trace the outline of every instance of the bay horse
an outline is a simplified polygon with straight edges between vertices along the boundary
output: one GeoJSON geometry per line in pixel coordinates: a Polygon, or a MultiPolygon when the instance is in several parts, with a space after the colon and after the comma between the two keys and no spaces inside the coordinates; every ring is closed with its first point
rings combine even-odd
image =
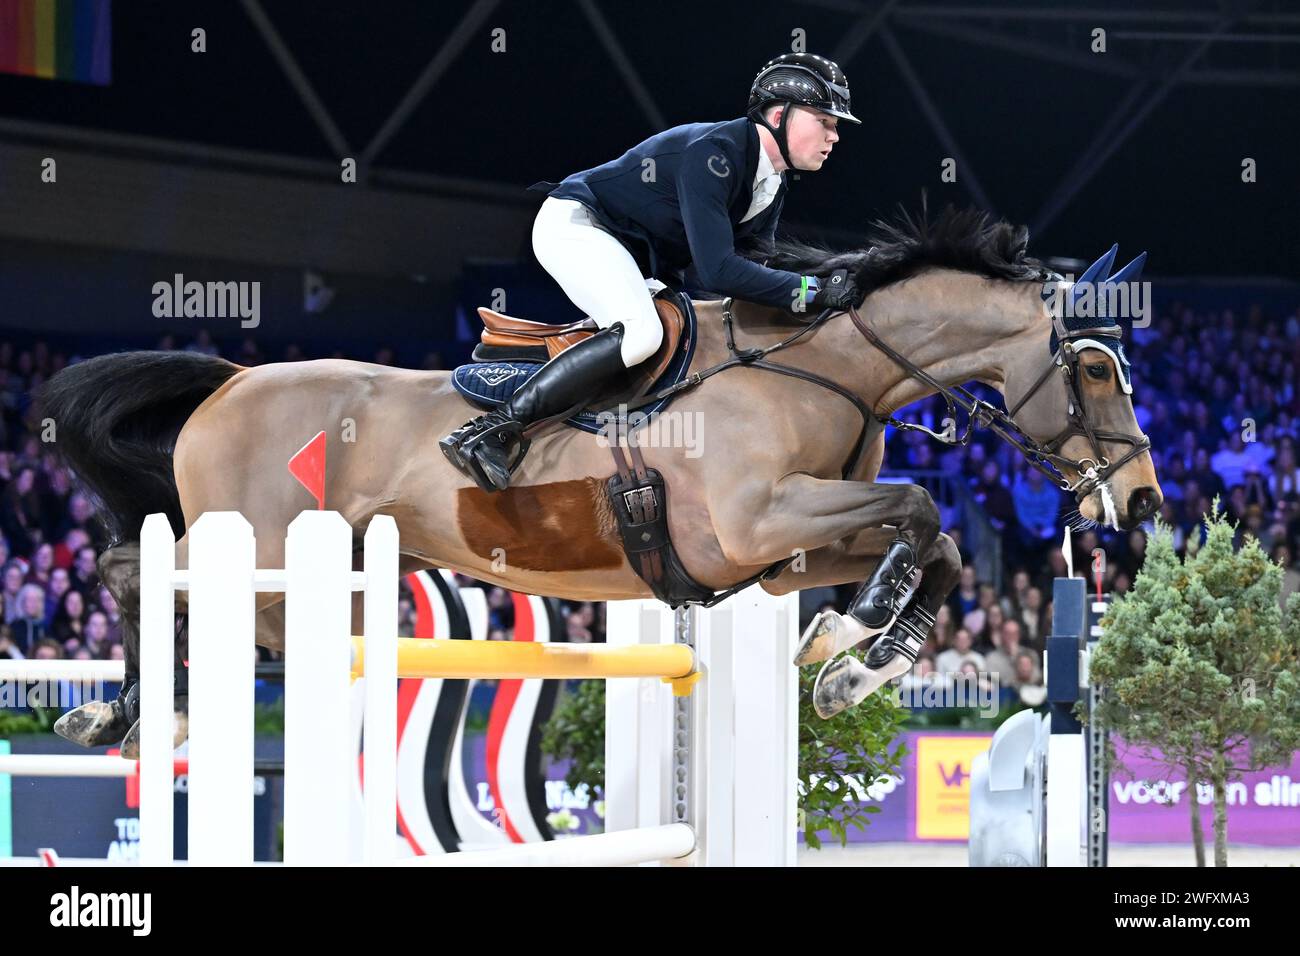
{"type": "MultiPolygon", "coordinates": [[[[771,263],[797,272],[824,275],[847,267],[866,296],[859,309],[823,316],[777,354],[783,365],[817,375],[840,389],[754,367],[733,367],[680,394],[667,411],[691,420],[699,447],[645,447],[642,454],[670,488],[669,529],[683,566],[698,583],[719,591],[785,561],[761,586],[770,593],[863,581],[874,573],[894,540],[907,541],[917,558],[909,597],[927,622],[958,581],[962,561],[927,490],[916,485],[875,482],[883,460],[885,422],[894,411],[936,392],[958,402],[1073,490],[1082,517],[1117,528],[1132,528],[1160,508],[1161,497],[1147,442],[1135,419],[1121,350],[1101,344],[1096,330],[1074,350],[1049,312],[1046,290],[1062,280],[1026,255],[1027,231],[976,212],[948,210],[935,220],[907,217],[878,229],[870,248],[840,253],[782,240],[771,263]],[[962,384],[984,382],[1001,393],[1015,418],[969,398],[962,384]]],[[[605,483],[614,470],[602,437],[563,426],[538,437],[509,489],[488,495],[444,461],[437,440],[477,412],[453,387],[450,373],[416,371],[340,359],[243,367],[203,353],[142,351],[103,355],[70,366],[49,379],[38,398],[39,415],[54,425],[55,447],[98,502],[112,542],[100,559],[101,578],[121,606],[128,680],[117,701],[88,703],[60,718],[59,733],[86,746],[123,742],[125,756],[137,752],[139,532],[146,514],[165,512],[178,536],[177,568],[187,568],[186,530],[204,511],[239,510],[256,529],[258,568],[282,567],[287,524],[314,501],[286,472],[286,461],[321,429],[328,435],[324,507],[339,511],[360,535],[374,514],[392,515],[400,529],[403,573],[442,566],[517,591],[576,600],[618,600],[652,596],[625,556],[605,483]]],[[[691,372],[715,366],[739,348],[766,348],[792,337],[790,312],[747,302],[697,301],[698,337],[691,372]]],[[[849,706],[909,667],[919,645],[889,633],[895,645],[865,665],[850,653],[828,663],[817,708],[825,716],[849,706]]],[[[805,637],[798,663],[825,660],[865,639],[860,620],[825,614],[805,637]]],[[[257,594],[259,645],[282,646],[282,594],[257,594]]],[[[1092,278],[1106,278],[1115,250],[1091,269],[1092,278]]],[[[178,714],[177,741],[187,732],[178,714]]]]}

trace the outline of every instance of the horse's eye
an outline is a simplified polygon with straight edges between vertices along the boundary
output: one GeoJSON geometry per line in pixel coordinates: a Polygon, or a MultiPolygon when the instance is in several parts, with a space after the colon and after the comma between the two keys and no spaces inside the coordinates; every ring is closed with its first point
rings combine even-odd
{"type": "Polygon", "coordinates": [[[1106,380],[1108,376],[1108,367],[1106,363],[1091,364],[1087,368],[1088,374],[1093,378],[1100,381],[1106,380]]]}

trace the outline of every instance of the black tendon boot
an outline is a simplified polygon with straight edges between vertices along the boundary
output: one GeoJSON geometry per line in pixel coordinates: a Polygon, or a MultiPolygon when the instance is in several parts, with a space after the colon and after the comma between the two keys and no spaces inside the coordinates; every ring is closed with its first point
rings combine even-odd
{"type": "Polygon", "coordinates": [[[847,613],[863,625],[877,633],[889,627],[894,618],[906,605],[914,588],[917,565],[914,547],[901,535],[891,542],[876,569],[852,600],[847,613]]]}
{"type": "Polygon", "coordinates": [[[912,601],[898,618],[893,628],[872,645],[865,662],[868,668],[878,670],[889,664],[897,655],[901,655],[907,660],[909,669],[915,662],[920,651],[936,622],[935,616],[922,605],[922,598],[912,601]]]}
{"type": "Polygon", "coordinates": [[[566,349],[546,364],[518,389],[508,403],[466,424],[440,441],[440,446],[450,462],[475,480],[480,488],[488,492],[504,490],[526,454],[529,444],[522,432],[536,422],[577,409],[608,381],[626,370],[621,355],[624,326],[617,322],[566,349]]]}

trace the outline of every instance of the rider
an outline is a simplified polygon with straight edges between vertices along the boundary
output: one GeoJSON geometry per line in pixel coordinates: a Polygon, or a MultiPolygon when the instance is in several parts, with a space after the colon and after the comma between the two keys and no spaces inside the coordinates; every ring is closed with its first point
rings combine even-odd
{"type": "Polygon", "coordinates": [[[838,139],[838,119],[854,123],[846,77],[834,62],[810,53],[782,54],[765,65],[752,82],[746,116],[725,122],[684,124],[652,136],[613,161],[571,175],[560,183],[540,182],[529,188],[547,193],[531,232],[536,257],[569,297],[601,330],[564,350],[535,373],[506,404],[471,421],[440,441],[444,455],[486,491],[504,490],[522,458],[520,436],[529,425],[578,408],[602,387],[654,354],[662,343],[662,328],[650,292],[656,273],[678,277],[692,267],[701,288],[799,313],[830,308],[839,312],[859,303],[861,295],[850,280],[821,286],[816,277],[768,268],[756,260],[770,255],[785,193],[785,170],[820,170],[838,139]]]}

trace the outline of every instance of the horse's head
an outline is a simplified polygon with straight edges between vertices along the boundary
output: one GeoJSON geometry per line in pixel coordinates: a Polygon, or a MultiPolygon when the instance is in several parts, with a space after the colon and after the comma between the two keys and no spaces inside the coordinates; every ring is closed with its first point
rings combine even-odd
{"type": "Polygon", "coordinates": [[[1109,275],[1117,250],[1115,246],[1071,285],[1052,273],[1042,292],[1042,306],[1053,325],[1047,355],[1026,356],[1013,382],[1008,380],[1006,398],[1016,425],[1039,444],[1045,460],[1064,476],[1063,486],[1074,493],[1082,516],[1113,527],[1130,529],[1157,512],[1163,500],[1149,449],[1150,441],[1141,431],[1134,415],[1130,369],[1124,352],[1116,312],[1133,311],[1135,290],[1146,258],[1145,252],[1113,275],[1109,275]]]}

